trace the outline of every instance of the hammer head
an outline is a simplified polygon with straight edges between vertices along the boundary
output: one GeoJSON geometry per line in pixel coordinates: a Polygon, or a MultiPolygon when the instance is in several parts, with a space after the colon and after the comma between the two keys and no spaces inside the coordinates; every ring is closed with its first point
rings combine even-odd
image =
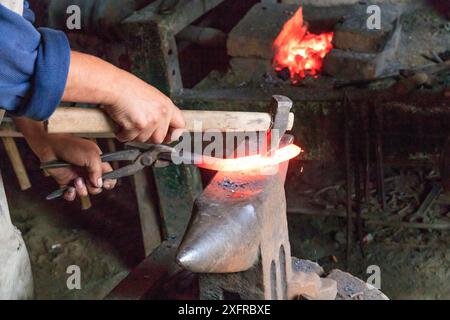
{"type": "Polygon", "coordinates": [[[267,154],[271,155],[273,151],[277,150],[279,146],[281,139],[285,134],[289,124],[289,118],[293,103],[291,99],[285,96],[279,95],[273,95],[270,107],[270,113],[272,116],[272,123],[271,128],[268,133],[268,138],[267,142],[268,150],[267,154]]]}

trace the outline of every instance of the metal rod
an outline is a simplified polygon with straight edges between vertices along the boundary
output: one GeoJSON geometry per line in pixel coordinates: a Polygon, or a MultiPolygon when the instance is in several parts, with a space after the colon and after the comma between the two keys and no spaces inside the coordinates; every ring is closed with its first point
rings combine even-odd
{"type": "Polygon", "coordinates": [[[345,153],[346,175],[346,214],[347,218],[346,235],[346,269],[348,270],[349,266],[349,262],[351,253],[352,235],[352,190],[351,167],[351,144],[349,116],[349,98],[345,92],[343,102],[344,121],[345,137],[345,153]]]}
{"type": "Polygon", "coordinates": [[[383,111],[381,106],[374,105],[375,123],[375,144],[377,176],[377,183],[378,199],[381,204],[382,209],[385,210],[387,206],[386,201],[385,189],[384,182],[384,173],[383,154],[382,135],[383,125],[382,123],[383,111]]]}
{"type": "Polygon", "coordinates": [[[354,132],[354,147],[355,151],[354,164],[354,172],[355,194],[356,225],[357,236],[358,238],[358,242],[362,256],[365,256],[363,248],[363,229],[361,216],[362,208],[362,200],[361,177],[361,165],[363,157],[362,152],[363,135],[362,134],[362,121],[361,108],[362,107],[358,106],[355,112],[356,121],[354,121],[355,125],[354,132]]]}
{"type": "Polygon", "coordinates": [[[370,144],[369,121],[370,123],[369,117],[368,106],[365,102],[362,107],[362,121],[364,141],[364,185],[365,201],[368,206],[370,202],[370,144]]]}

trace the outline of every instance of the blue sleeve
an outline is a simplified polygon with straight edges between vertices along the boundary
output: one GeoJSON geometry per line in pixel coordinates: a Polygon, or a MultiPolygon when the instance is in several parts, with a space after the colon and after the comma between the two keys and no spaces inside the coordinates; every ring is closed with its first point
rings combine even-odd
{"type": "Polygon", "coordinates": [[[17,116],[25,116],[37,120],[45,120],[52,114],[60,102],[65,88],[70,62],[70,48],[67,38],[63,32],[45,28],[36,29],[31,23],[35,17],[25,2],[24,18],[19,15],[0,5],[0,107],[17,116]]]}

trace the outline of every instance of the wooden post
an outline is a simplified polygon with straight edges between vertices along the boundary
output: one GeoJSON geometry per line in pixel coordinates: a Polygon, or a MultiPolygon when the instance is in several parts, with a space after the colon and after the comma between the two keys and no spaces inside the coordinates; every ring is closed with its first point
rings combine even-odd
{"type": "Polygon", "coordinates": [[[145,170],[139,172],[134,175],[134,184],[140,219],[145,255],[147,257],[160,245],[163,239],[160,226],[160,215],[156,189],[153,178],[146,175],[151,172],[151,169],[145,170]]]}
{"type": "Polygon", "coordinates": [[[22,191],[26,190],[32,187],[24,165],[16,144],[14,138],[6,137],[1,137],[4,144],[5,149],[10,160],[22,191]]]}

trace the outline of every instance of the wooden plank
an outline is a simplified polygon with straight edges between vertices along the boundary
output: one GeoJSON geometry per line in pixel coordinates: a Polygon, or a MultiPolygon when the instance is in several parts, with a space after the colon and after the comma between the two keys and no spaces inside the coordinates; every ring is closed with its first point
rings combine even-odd
{"type": "Polygon", "coordinates": [[[132,63],[132,72],[145,81],[153,85],[168,95],[181,92],[183,87],[178,57],[178,50],[175,35],[224,0],[181,0],[172,14],[164,15],[157,14],[161,1],[157,0],[128,18],[123,23],[123,30],[125,37],[130,59],[132,63]]]}
{"type": "Polygon", "coordinates": [[[157,204],[157,198],[155,197],[156,191],[154,184],[147,175],[146,173],[152,170],[143,170],[134,175],[134,179],[135,191],[137,200],[144,247],[145,253],[145,257],[149,255],[162,243],[162,237],[160,225],[160,217],[159,208],[157,204]]]}
{"type": "Polygon", "coordinates": [[[124,23],[147,23],[152,22],[157,24],[167,31],[169,31],[174,34],[179,32],[203,15],[224,1],[225,0],[180,0],[173,14],[167,15],[158,15],[157,10],[161,1],[155,1],[125,20],[124,23]]]}
{"type": "Polygon", "coordinates": [[[20,154],[16,144],[13,138],[7,137],[3,137],[2,139],[7,155],[10,160],[17,179],[19,183],[21,190],[23,191],[31,188],[31,184],[20,154]]]}
{"type": "Polygon", "coordinates": [[[149,256],[129,273],[129,275],[114,288],[105,298],[107,300],[138,300],[153,297],[157,294],[162,284],[173,275],[180,271],[182,269],[175,263],[175,257],[178,246],[178,243],[174,241],[165,241],[149,256]]]}
{"type": "Polygon", "coordinates": [[[155,183],[159,199],[160,209],[162,219],[163,233],[165,238],[175,238],[180,239],[184,234],[190,219],[194,201],[203,190],[199,170],[195,165],[186,165],[180,166],[174,165],[170,165],[164,168],[152,168],[155,179],[155,183]]]}

